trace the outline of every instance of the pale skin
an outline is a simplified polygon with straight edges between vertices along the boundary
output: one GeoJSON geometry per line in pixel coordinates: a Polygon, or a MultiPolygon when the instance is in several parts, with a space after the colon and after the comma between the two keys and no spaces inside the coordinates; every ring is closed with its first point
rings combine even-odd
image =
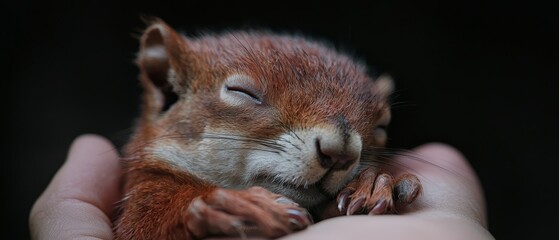
{"type": "MultiPolygon", "coordinates": [[[[390,170],[396,175],[410,169],[422,180],[424,192],[412,205],[400,210],[399,215],[337,217],[323,221],[311,226],[307,229],[287,236],[282,239],[434,239],[495,239],[487,230],[487,220],[484,198],[479,180],[468,162],[460,152],[447,145],[436,143],[429,143],[413,149],[413,153],[425,160],[424,162],[403,156],[395,158],[396,165],[404,164],[407,169],[395,168],[390,170]]],[[[103,137],[89,134],[78,137],[71,146],[65,163],[55,175],[46,189],[36,201],[31,211],[29,220],[32,239],[112,239],[111,223],[110,218],[114,204],[121,196],[120,188],[122,172],[119,162],[119,157],[111,142],[103,137]]]]}

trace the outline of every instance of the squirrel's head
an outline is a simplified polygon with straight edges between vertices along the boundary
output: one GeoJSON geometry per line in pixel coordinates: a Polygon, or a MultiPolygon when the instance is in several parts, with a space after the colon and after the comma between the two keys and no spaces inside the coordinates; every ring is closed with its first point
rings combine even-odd
{"type": "Polygon", "coordinates": [[[208,34],[193,38],[179,34],[161,20],[156,20],[143,32],[137,63],[141,72],[140,79],[144,89],[142,115],[128,150],[129,155],[140,154],[151,159],[163,160],[195,176],[223,187],[236,188],[259,185],[289,197],[305,206],[313,205],[336,193],[356,172],[361,162],[373,157],[375,150],[384,145],[386,138],[385,128],[390,118],[388,98],[392,89],[392,81],[387,77],[374,79],[369,76],[364,66],[327,45],[298,36],[279,35],[267,32],[230,32],[222,34],[208,34]]]}

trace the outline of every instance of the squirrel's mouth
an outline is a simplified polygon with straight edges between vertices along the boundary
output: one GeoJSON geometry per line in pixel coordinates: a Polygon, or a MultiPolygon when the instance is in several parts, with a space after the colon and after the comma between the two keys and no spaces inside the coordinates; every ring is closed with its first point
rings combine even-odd
{"type": "Polygon", "coordinates": [[[317,181],[311,182],[304,180],[304,178],[299,178],[295,177],[296,180],[284,179],[273,177],[269,175],[265,174],[260,174],[256,177],[254,179],[257,184],[265,183],[266,185],[270,184],[271,185],[277,185],[278,187],[282,187],[291,189],[302,190],[307,190],[311,189],[322,188],[324,181],[328,176],[329,170],[317,181]]]}
{"type": "Polygon", "coordinates": [[[332,198],[333,194],[328,191],[325,185],[326,180],[330,177],[330,171],[327,171],[317,182],[310,183],[302,181],[296,182],[291,182],[283,179],[271,178],[270,176],[263,174],[255,178],[255,184],[265,188],[275,193],[283,195],[306,207],[314,205],[328,198],[332,198]]]}
{"type": "Polygon", "coordinates": [[[258,184],[275,185],[279,187],[287,188],[292,189],[298,189],[302,190],[315,188],[320,181],[319,181],[312,183],[302,180],[296,181],[292,181],[275,177],[272,177],[266,174],[261,174],[254,178],[256,184],[258,184]]]}

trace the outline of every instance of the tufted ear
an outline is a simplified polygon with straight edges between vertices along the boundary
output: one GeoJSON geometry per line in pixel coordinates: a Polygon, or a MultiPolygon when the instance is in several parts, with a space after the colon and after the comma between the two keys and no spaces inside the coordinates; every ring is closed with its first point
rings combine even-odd
{"type": "Polygon", "coordinates": [[[143,33],[140,39],[140,49],[136,61],[141,73],[140,77],[145,91],[144,100],[144,115],[148,115],[148,117],[154,117],[167,107],[176,101],[178,95],[185,93],[188,86],[188,79],[192,78],[195,60],[186,38],[180,35],[160,19],[155,19],[146,29],[143,33]]]}

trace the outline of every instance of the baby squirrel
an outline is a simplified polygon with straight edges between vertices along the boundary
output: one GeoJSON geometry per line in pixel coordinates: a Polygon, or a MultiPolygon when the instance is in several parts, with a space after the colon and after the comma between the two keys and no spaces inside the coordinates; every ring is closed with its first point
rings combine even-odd
{"type": "Polygon", "coordinates": [[[283,35],[262,31],[241,31],[218,34],[207,34],[194,38],[179,34],[160,19],[154,19],[140,38],[140,49],[136,61],[140,71],[140,80],[144,90],[142,109],[133,134],[123,149],[125,172],[125,195],[119,203],[119,212],[114,229],[116,239],[194,239],[214,235],[244,236],[252,232],[262,236],[274,238],[302,229],[322,219],[339,215],[396,213],[395,203],[410,204],[421,192],[421,184],[416,176],[408,173],[393,179],[374,156],[386,141],[385,127],[390,120],[389,97],[393,87],[390,77],[371,78],[362,64],[324,44],[299,36],[283,35]],[[326,205],[338,207],[335,214],[323,214],[326,205]]]}

